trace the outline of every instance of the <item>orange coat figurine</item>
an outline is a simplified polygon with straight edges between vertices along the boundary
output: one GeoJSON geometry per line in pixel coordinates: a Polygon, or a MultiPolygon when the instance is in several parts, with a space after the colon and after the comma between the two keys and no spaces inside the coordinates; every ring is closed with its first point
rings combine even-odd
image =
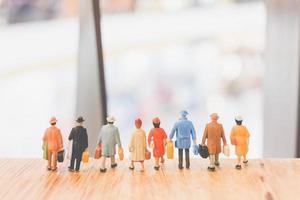
{"type": "Polygon", "coordinates": [[[165,153],[165,148],[167,136],[163,128],[160,128],[160,119],[157,117],[152,120],[154,128],[152,128],[148,136],[148,143],[149,147],[153,139],[154,146],[153,149],[153,155],[155,159],[155,165],[154,169],[156,170],[159,170],[159,158],[161,163],[164,163],[164,159],[163,157],[165,153]]]}
{"type": "Polygon", "coordinates": [[[47,168],[50,172],[50,170],[55,171],[57,170],[57,154],[63,147],[63,142],[61,132],[56,126],[57,121],[55,117],[52,117],[49,122],[50,122],[51,126],[48,128],[46,130],[43,137],[43,141],[47,146],[47,150],[48,164],[47,168]]]}
{"type": "Polygon", "coordinates": [[[242,125],[243,118],[240,116],[236,116],[235,119],[237,125],[236,125],[232,128],[230,136],[232,146],[233,145],[235,145],[235,150],[237,157],[237,162],[236,169],[240,170],[242,168],[241,165],[241,157],[243,157],[243,163],[246,164],[248,163],[248,160],[246,159],[246,155],[248,151],[248,147],[250,134],[249,133],[246,127],[242,125]]]}
{"type": "Polygon", "coordinates": [[[207,139],[207,145],[209,153],[210,163],[208,170],[213,171],[215,170],[215,166],[219,166],[219,152],[220,154],[222,149],[221,146],[221,138],[223,141],[223,145],[227,145],[227,144],[222,124],[218,123],[217,121],[219,117],[217,113],[214,113],[210,115],[211,118],[211,122],[206,125],[202,139],[202,145],[204,146],[207,139]]]}

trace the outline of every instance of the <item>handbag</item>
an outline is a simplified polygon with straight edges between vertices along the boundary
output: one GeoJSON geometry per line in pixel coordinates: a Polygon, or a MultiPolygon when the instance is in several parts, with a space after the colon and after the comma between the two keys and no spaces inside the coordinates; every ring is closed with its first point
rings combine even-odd
{"type": "Polygon", "coordinates": [[[101,156],[101,145],[99,144],[97,144],[95,149],[94,158],[95,159],[99,159],[101,156]]]}
{"type": "Polygon", "coordinates": [[[228,145],[223,145],[223,154],[228,157],[230,156],[230,150],[228,145]]]}
{"type": "Polygon", "coordinates": [[[151,152],[147,150],[145,152],[145,158],[146,160],[150,160],[151,158],[151,152]]]}
{"type": "Polygon", "coordinates": [[[207,146],[203,146],[199,144],[199,153],[202,158],[207,158],[209,155],[208,147],[207,146]]]}
{"type": "Polygon", "coordinates": [[[89,152],[88,151],[84,151],[82,154],[82,161],[83,163],[87,163],[89,160],[89,152]]]}
{"type": "Polygon", "coordinates": [[[168,141],[167,144],[167,159],[173,159],[174,157],[174,146],[172,141],[168,141]]]}
{"type": "Polygon", "coordinates": [[[57,157],[58,155],[57,161],[59,162],[63,162],[64,161],[65,151],[66,150],[61,150],[60,152],[59,150],[57,157]]]}

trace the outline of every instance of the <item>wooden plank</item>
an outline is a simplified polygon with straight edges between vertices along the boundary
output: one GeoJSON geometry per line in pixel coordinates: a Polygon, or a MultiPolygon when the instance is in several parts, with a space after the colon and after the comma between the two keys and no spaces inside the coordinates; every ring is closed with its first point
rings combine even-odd
{"type": "Polygon", "coordinates": [[[300,195],[300,160],[296,159],[250,160],[248,165],[244,167],[241,171],[234,169],[235,161],[229,159],[221,160],[221,165],[216,172],[208,172],[207,169],[208,160],[198,159],[191,160],[191,169],[178,171],[176,160],[167,160],[166,162],[158,172],[153,169],[153,162],[149,161],[145,163],[146,171],[140,173],[138,163],[134,172],[128,169],[129,161],[118,162],[119,166],[114,170],[108,169],[107,173],[103,174],[99,172],[100,161],[92,161],[83,167],[80,173],[71,173],[67,171],[68,161],[60,164],[58,172],[50,172],[46,171],[46,161],[35,159],[1,159],[0,170],[0,199],[115,199],[141,199],[145,200],[149,199],[153,200],[160,199],[269,199],[297,199],[300,195]]]}

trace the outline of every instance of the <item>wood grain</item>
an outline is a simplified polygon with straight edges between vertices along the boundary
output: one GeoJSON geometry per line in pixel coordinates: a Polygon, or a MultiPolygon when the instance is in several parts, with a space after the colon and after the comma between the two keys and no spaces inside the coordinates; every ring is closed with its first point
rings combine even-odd
{"type": "Polygon", "coordinates": [[[250,160],[248,166],[244,167],[241,171],[234,169],[234,160],[225,159],[221,161],[221,165],[216,172],[209,172],[206,170],[208,161],[201,159],[195,159],[191,161],[191,169],[179,171],[177,168],[177,160],[167,160],[163,167],[158,172],[153,169],[153,161],[147,161],[145,164],[145,172],[140,172],[138,163],[134,172],[128,169],[129,161],[118,161],[119,166],[114,170],[108,169],[107,173],[103,174],[99,172],[99,161],[94,161],[91,159],[89,164],[85,164],[79,173],[71,173],[67,171],[68,161],[58,165],[59,168],[57,172],[50,172],[46,171],[46,161],[35,159],[1,159],[0,166],[0,199],[68,199],[116,199],[145,200],[149,199],[153,200],[160,199],[228,199],[232,200],[237,199],[264,199],[268,200],[283,199],[300,199],[300,160],[296,159],[264,160],[250,160]]]}

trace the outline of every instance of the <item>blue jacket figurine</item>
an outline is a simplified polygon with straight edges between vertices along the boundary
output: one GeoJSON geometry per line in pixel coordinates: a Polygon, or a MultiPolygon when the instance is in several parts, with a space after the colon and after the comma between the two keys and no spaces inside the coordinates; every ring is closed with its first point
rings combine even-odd
{"type": "Polygon", "coordinates": [[[184,110],[180,112],[181,117],[175,124],[169,136],[169,137],[171,141],[175,134],[176,134],[176,136],[175,147],[178,148],[179,158],[179,163],[178,167],[179,169],[183,169],[183,149],[185,150],[185,154],[186,168],[189,169],[190,165],[189,153],[189,149],[191,145],[191,137],[195,146],[194,147],[198,146],[196,144],[196,136],[194,127],[192,122],[187,119],[188,112],[184,110]]]}

